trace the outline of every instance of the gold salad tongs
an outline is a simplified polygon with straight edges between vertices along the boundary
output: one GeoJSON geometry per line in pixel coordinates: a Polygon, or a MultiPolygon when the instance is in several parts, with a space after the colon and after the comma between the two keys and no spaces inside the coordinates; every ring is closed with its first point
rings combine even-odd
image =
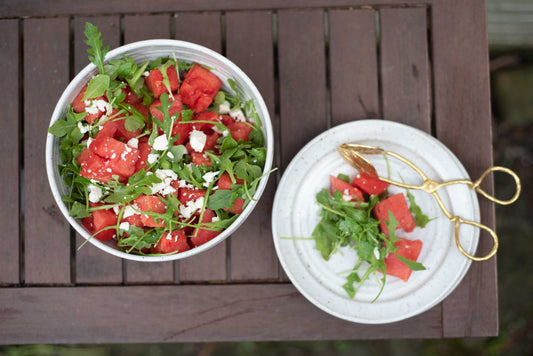
{"type": "Polygon", "coordinates": [[[383,181],[393,185],[408,189],[413,189],[422,190],[433,195],[444,214],[454,225],[456,244],[461,253],[470,259],[476,261],[482,261],[490,259],[496,252],[498,248],[498,238],[494,230],[484,225],[474,221],[464,219],[458,216],[454,216],[447,210],[437,192],[439,188],[454,184],[465,184],[471,189],[473,189],[491,201],[498,204],[505,205],[511,204],[517,200],[521,191],[521,183],[519,177],[511,170],[507,168],[499,166],[494,166],[489,168],[483,173],[479,179],[474,182],[470,180],[456,180],[440,183],[430,179],[413,163],[400,155],[377,147],[370,146],[351,143],[346,143],[339,146],[337,149],[341,156],[352,166],[361,172],[370,176],[377,177],[378,175],[373,165],[362,155],[382,154],[391,156],[408,165],[420,175],[423,179],[423,183],[419,185],[412,185],[394,181],[384,177],[378,178],[383,181]],[[475,257],[466,252],[461,245],[459,238],[459,230],[461,224],[467,224],[487,231],[493,239],[494,243],[492,250],[486,256],[480,257],[475,257]],[[491,172],[500,171],[508,174],[514,178],[516,185],[516,191],[513,197],[508,200],[500,200],[482,190],[480,186],[484,178],[491,172]]]}

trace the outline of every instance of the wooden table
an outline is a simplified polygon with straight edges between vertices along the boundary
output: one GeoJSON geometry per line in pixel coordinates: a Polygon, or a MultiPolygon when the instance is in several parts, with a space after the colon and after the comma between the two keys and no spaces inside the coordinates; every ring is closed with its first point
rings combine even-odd
{"type": "MultiPolygon", "coordinates": [[[[0,194],[3,198],[0,217],[2,251],[0,261],[0,344],[47,343],[85,343],[239,341],[404,338],[431,338],[498,335],[498,313],[496,259],[473,264],[460,286],[439,305],[416,317],[392,324],[371,326],[342,321],[314,307],[290,284],[277,261],[270,229],[271,208],[277,180],[293,156],[305,143],[328,128],[347,121],[369,118],[381,118],[410,124],[437,137],[456,154],[474,178],[492,163],[491,123],[485,2],[481,0],[374,0],[276,0],[256,1],[234,0],[174,1],[68,0],[54,1],[0,0],[0,118],[1,176],[0,194]],[[88,63],[82,28],[87,20],[97,25],[111,48],[135,41],[154,38],[177,38],[202,44],[225,55],[242,68],[257,85],[271,112],[276,138],[275,166],[281,167],[252,216],[230,239],[198,257],[172,263],[135,263],[107,255],[90,244],[77,251],[82,239],[71,229],[53,201],[45,173],[44,142],[51,115],[58,98],[73,76],[88,63]]],[[[493,205],[481,200],[482,222],[494,227],[493,205]]],[[[483,233],[479,253],[490,251],[491,243],[483,233]]],[[[485,190],[492,191],[494,184],[490,180],[485,190]]]]}

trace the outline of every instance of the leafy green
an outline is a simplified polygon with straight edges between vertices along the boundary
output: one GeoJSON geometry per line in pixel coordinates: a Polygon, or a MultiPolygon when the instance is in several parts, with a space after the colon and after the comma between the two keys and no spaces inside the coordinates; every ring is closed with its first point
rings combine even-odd
{"type": "Polygon", "coordinates": [[[406,194],[410,202],[409,207],[409,209],[411,213],[412,214],[416,224],[416,226],[424,228],[427,224],[429,222],[432,220],[428,216],[423,213],[420,207],[416,203],[414,196],[407,189],[406,194]]]}
{"type": "Polygon", "coordinates": [[[90,47],[87,51],[89,55],[88,59],[98,67],[100,74],[105,74],[104,63],[105,56],[109,50],[109,46],[103,47],[103,42],[101,39],[101,33],[99,32],[97,27],[90,23],[86,21],[84,33],[87,39],[84,42],[90,47]]]}
{"type": "Polygon", "coordinates": [[[350,183],[350,179],[348,175],[340,173],[339,175],[338,173],[338,178],[347,183],[350,183]]]}
{"type": "Polygon", "coordinates": [[[82,99],[83,102],[88,99],[92,99],[104,95],[105,91],[109,88],[110,83],[110,79],[108,75],[102,74],[98,74],[90,80],[90,81],[82,99]]]}
{"type": "MultiPolygon", "coordinates": [[[[398,239],[394,233],[398,223],[393,214],[389,211],[388,218],[386,224],[390,232],[388,237],[379,230],[379,222],[372,215],[372,209],[378,202],[378,197],[372,195],[369,202],[360,202],[344,201],[341,191],[336,191],[332,196],[327,189],[322,189],[316,196],[316,201],[322,208],[320,215],[321,219],[313,231],[312,235],[315,241],[315,246],[325,260],[329,260],[332,255],[338,251],[339,247],[348,246],[356,251],[358,259],[354,267],[347,275],[346,282],[343,287],[349,296],[353,298],[363,283],[378,272],[382,273],[380,290],[374,301],[378,298],[384,286],[386,278],[386,266],[384,260],[386,256],[398,249],[394,244],[398,239]]],[[[407,266],[416,270],[424,267],[420,264],[407,262],[407,266]]]]}

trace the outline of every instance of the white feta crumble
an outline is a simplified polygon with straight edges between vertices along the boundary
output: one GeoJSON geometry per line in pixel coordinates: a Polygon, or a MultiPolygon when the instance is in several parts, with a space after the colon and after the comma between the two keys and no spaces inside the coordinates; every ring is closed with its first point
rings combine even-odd
{"type": "Polygon", "coordinates": [[[121,230],[128,231],[130,226],[131,225],[127,222],[122,222],[121,224],[120,222],[119,229],[121,230]]]}
{"type": "Polygon", "coordinates": [[[377,247],[375,247],[373,251],[374,255],[378,261],[380,258],[380,253],[377,247]]]}
{"type": "Polygon", "coordinates": [[[202,152],[206,142],[207,137],[205,133],[201,131],[194,129],[194,130],[190,132],[189,136],[190,140],[190,144],[193,150],[197,152],[202,152]]]}
{"type": "Polygon", "coordinates": [[[211,222],[215,222],[220,220],[221,219],[217,216],[214,216],[211,221],[211,222]]]}
{"type": "Polygon", "coordinates": [[[230,113],[231,107],[229,102],[228,101],[224,101],[224,103],[220,104],[218,109],[220,114],[225,114],[230,113]]]}
{"type": "Polygon", "coordinates": [[[96,100],[87,100],[84,102],[86,106],[85,111],[89,114],[96,114],[101,111],[104,112],[111,110],[111,107],[109,103],[104,100],[100,99],[96,100]]]}
{"type": "Polygon", "coordinates": [[[129,205],[124,208],[123,216],[121,217],[126,218],[135,215],[141,214],[134,210],[134,208],[138,210],[139,209],[137,205],[133,203],[133,207],[129,205]]]}
{"type": "Polygon", "coordinates": [[[159,136],[154,140],[153,148],[156,150],[161,151],[162,151],[166,150],[168,147],[168,140],[166,135],[164,134],[159,136]]]}
{"type": "Polygon", "coordinates": [[[192,188],[195,187],[191,184],[187,183],[187,181],[183,180],[179,180],[178,183],[179,188],[192,188]]]}
{"type": "Polygon", "coordinates": [[[173,171],[169,169],[157,169],[155,175],[163,182],[159,183],[155,183],[151,185],[152,194],[156,194],[158,193],[162,195],[166,195],[171,193],[175,193],[175,188],[171,186],[171,182],[177,179],[177,174],[173,171]]]}
{"type": "Polygon", "coordinates": [[[92,143],[93,139],[90,137],[85,141],[87,142],[87,146],[85,147],[89,148],[91,143],[92,143]]]}
{"type": "Polygon", "coordinates": [[[347,189],[345,189],[345,191],[343,193],[342,199],[345,201],[351,201],[352,199],[352,195],[350,194],[349,193],[347,189]]]}
{"type": "Polygon", "coordinates": [[[92,184],[90,184],[88,185],[89,195],[89,201],[93,203],[98,203],[103,194],[101,189],[99,187],[92,184]]]}
{"type": "Polygon", "coordinates": [[[136,138],[130,138],[132,139],[128,140],[127,145],[129,145],[129,146],[134,148],[138,148],[138,146],[139,140],[136,138]]]}
{"type": "Polygon", "coordinates": [[[196,211],[202,208],[204,201],[204,199],[205,198],[201,197],[194,201],[188,201],[186,205],[181,205],[179,206],[180,212],[181,215],[186,219],[190,218],[196,211]]]}
{"type": "Polygon", "coordinates": [[[81,120],[79,123],[78,121],[78,125],[77,125],[80,130],[81,134],[83,134],[87,133],[90,129],[91,128],[90,125],[86,125],[82,124],[81,120]]]}
{"type": "Polygon", "coordinates": [[[219,173],[219,171],[215,171],[217,172],[208,172],[203,175],[203,178],[205,182],[203,184],[204,187],[208,187],[210,184],[219,173]]]}
{"type": "Polygon", "coordinates": [[[174,154],[173,156],[172,152],[168,151],[170,152],[166,152],[168,153],[166,154],[168,158],[173,159],[174,159],[174,154]]]}
{"type": "Polygon", "coordinates": [[[150,153],[147,158],[147,162],[150,164],[152,164],[157,161],[158,157],[159,159],[159,154],[154,154],[150,153]]]}
{"type": "Polygon", "coordinates": [[[143,77],[148,77],[150,73],[148,72],[150,71],[145,71],[144,73],[143,71],[143,75],[142,73],[143,77]]]}
{"type": "Polygon", "coordinates": [[[247,121],[246,118],[243,113],[239,108],[235,108],[230,111],[229,114],[235,121],[240,122],[245,122],[247,121]]]}

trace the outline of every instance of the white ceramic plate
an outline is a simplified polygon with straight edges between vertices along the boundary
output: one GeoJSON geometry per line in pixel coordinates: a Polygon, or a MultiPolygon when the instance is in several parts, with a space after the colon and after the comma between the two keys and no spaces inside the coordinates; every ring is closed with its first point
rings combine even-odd
{"type": "MultiPolygon", "coordinates": [[[[353,178],[357,171],[348,165],[335,150],[340,144],[351,142],[376,146],[395,152],[412,161],[430,178],[438,182],[456,179],[468,179],[468,175],[461,163],[441,142],[420,130],[398,123],[381,120],[361,120],[337,126],[321,134],[306,145],[293,159],[285,171],[278,187],[273,205],[272,222],[273,236],[276,250],[283,268],[294,285],[308,300],[321,309],[337,317],[358,323],[377,324],[399,321],[424,312],[440,302],[454,290],[468,270],[471,261],[458,251],[453,236],[453,226],[441,211],[432,195],[418,190],[410,190],[425,214],[434,219],[422,229],[417,227],[412,233],[405,233],[402,229],[397,231],[397,236],[422,240],[423,246],[418,260],[427,270],[413,272],[407,282],[388,275],[385,287],[379,299],[371,303],[379,291],[379,284],[373,279],[367,280],[359,290],[354,299],[350,298],[342,287],[345,282],[344,272],[352,269],[357,259],[355,250],[345,247],[326,262],[316,248],[314,240],[290,239],[312,236],[312,232],[319,220],[320,207],[316,204],[315,196],[323,188],[329,188],[329,175],[346,174],[353,178]]],[[[439,189],[439,195],[451,213],[473,221],[479,221],[479,206],[475,193],[462,184],[439,189]]],[[[391,179],[412,184],[419,184],[423,181],[418,174],[406,165],[390,156],[391,179]]],[[[473,227],[462,225],[460,232],[460,239],[466,251],[473,254],[477,247],[479,231],[473,227]]],[[[382,155],[367,155],[381,176],[388,176],[387,162],[382,155]]],[[[405,192],[402,188],[389,186],[390,193],[405,192]]]]}

